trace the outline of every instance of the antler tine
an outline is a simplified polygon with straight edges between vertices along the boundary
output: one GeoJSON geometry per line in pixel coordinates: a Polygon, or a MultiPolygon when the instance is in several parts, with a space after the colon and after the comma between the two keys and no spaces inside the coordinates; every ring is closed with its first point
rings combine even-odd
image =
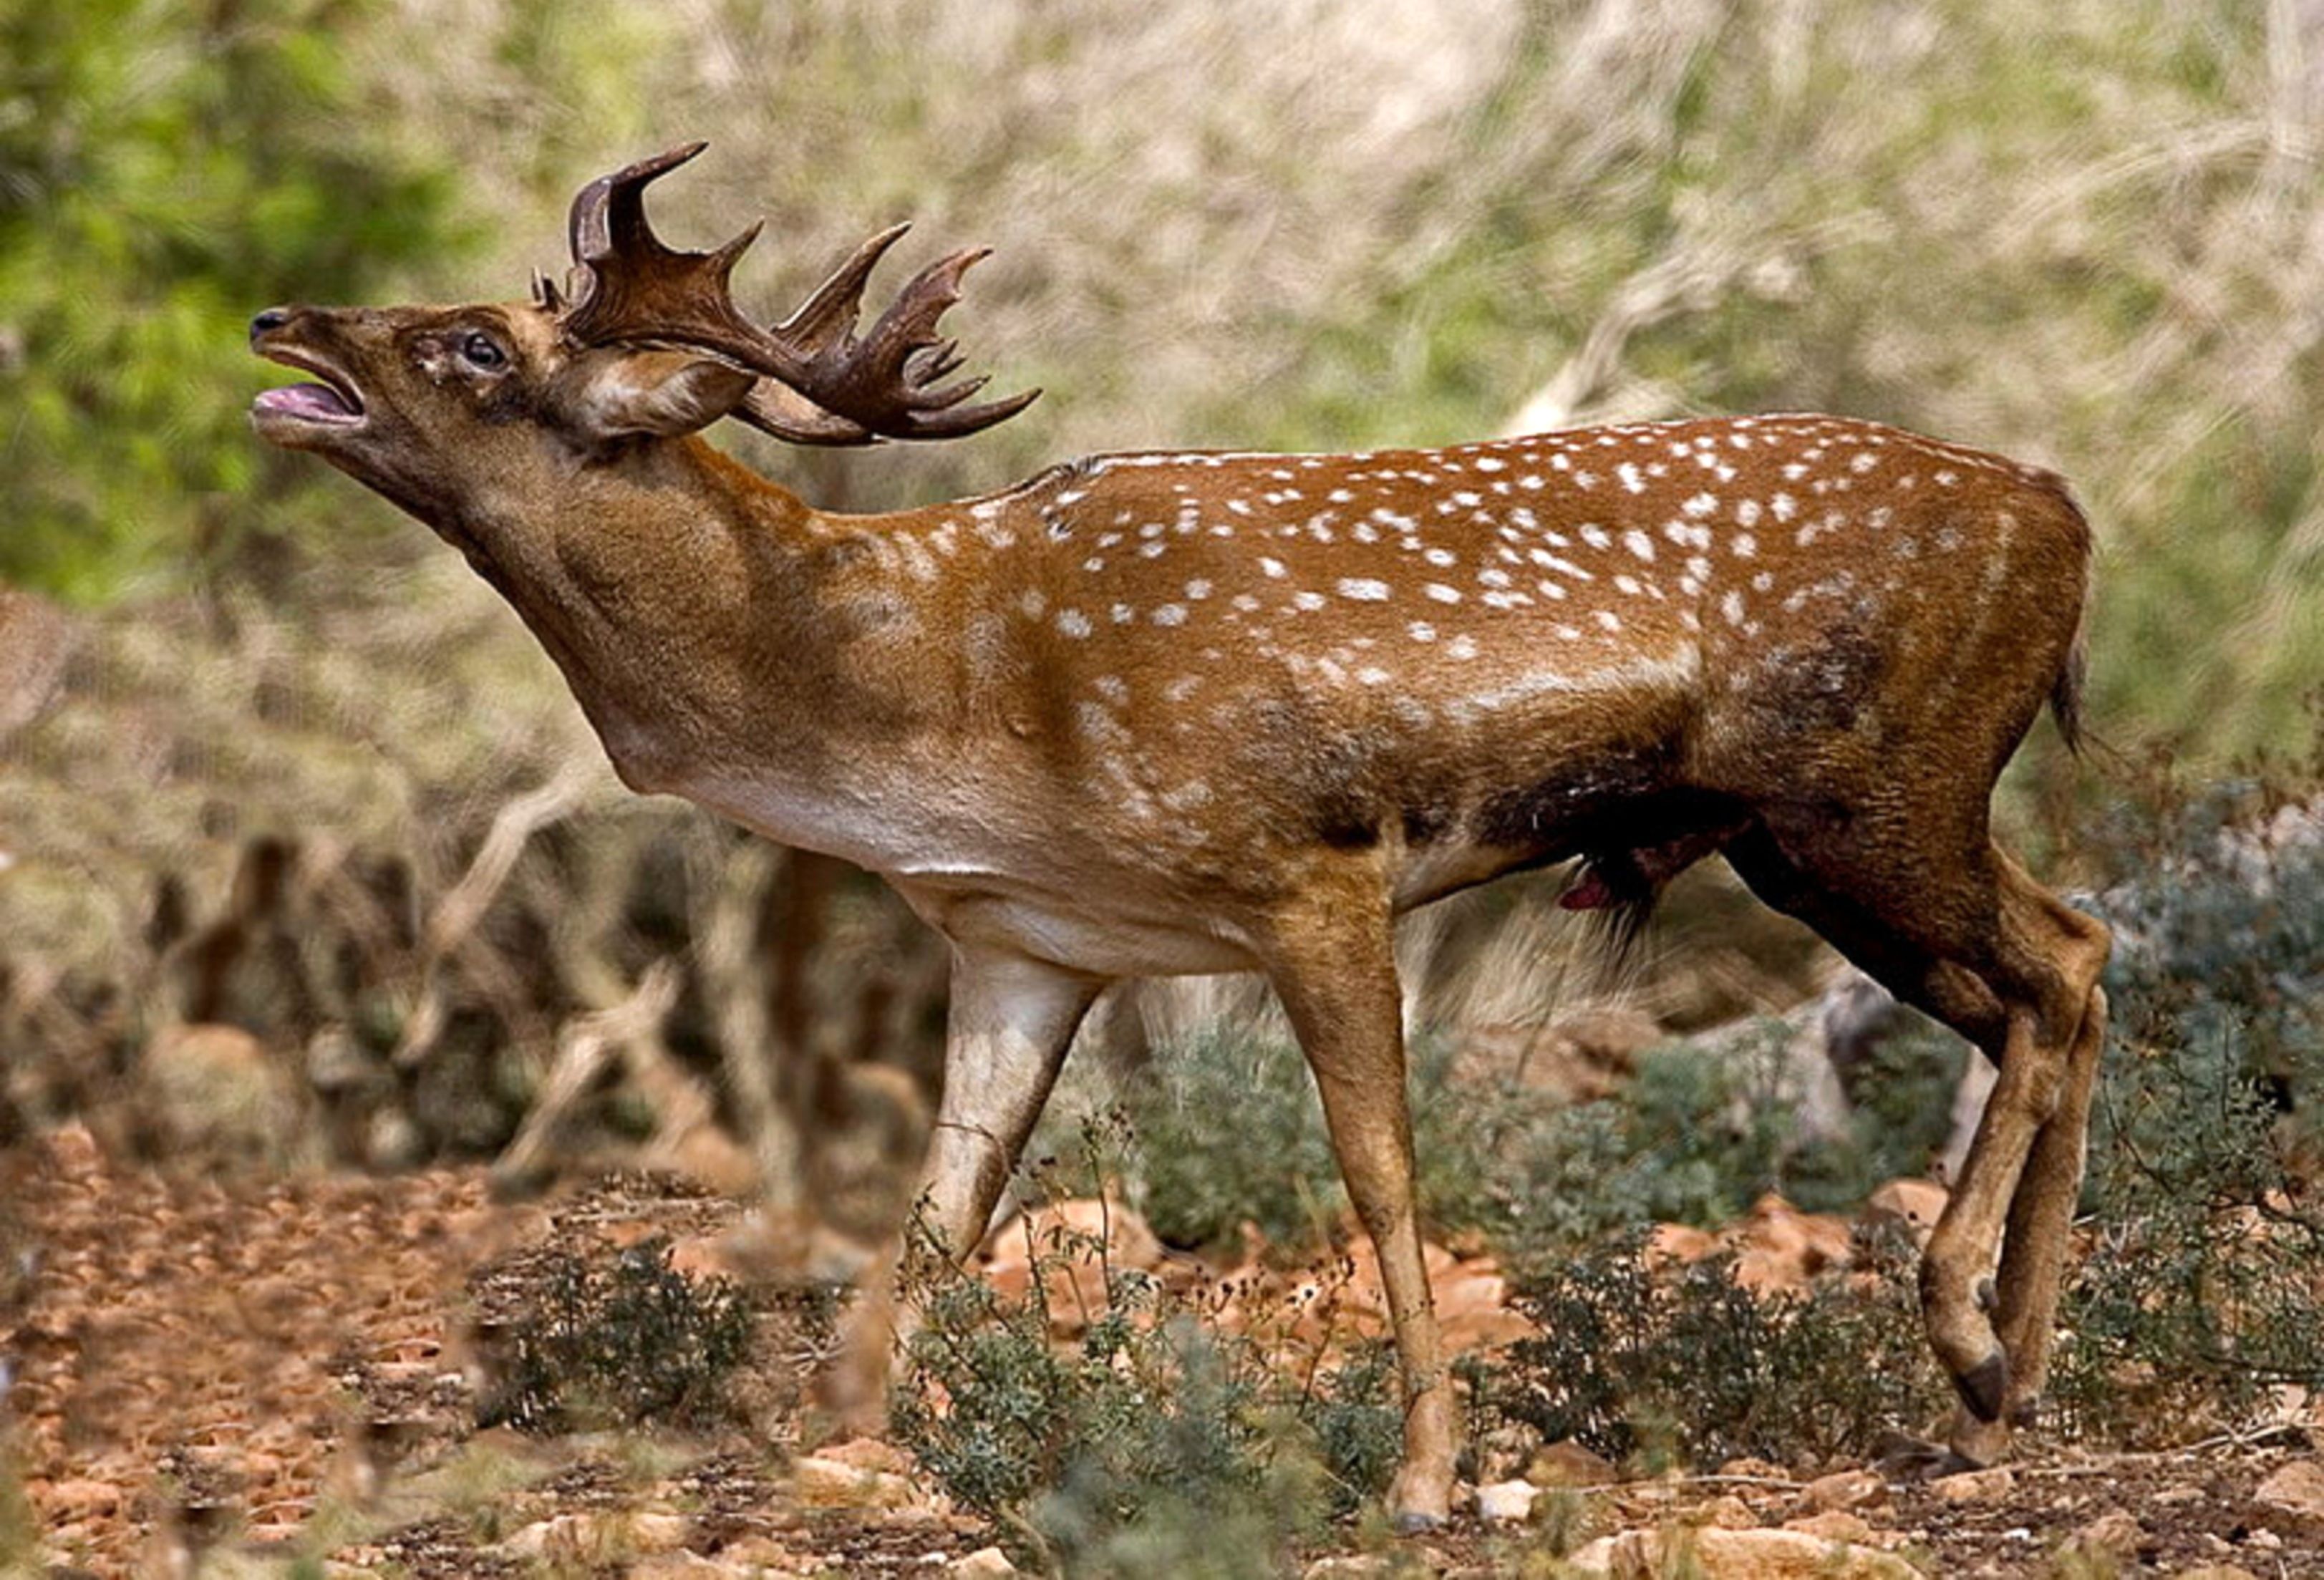
{"type": "MultiPolygon", "coordinates": [[[[962,365],[955,342],[940,335],[936,328],[943,314],[961,299],[961,282],[967,270],[990,254],[985,247],[955,252],[926,267],[908,282],[861,340],[826,339],[814,346],[812,382],[804,391],[822,406],[852,415],[877,413],[858,418],[879,432],[903,438],[951,438],[973,433],[1014,415],[1038,398],[1038,391],[972,407],[960,404],[988,382],[982,376],[945,386],[939,383],[962,365]]],[[[874,259],[899,232],[891,230],[872,239],[833,280],[836,282],[869,255],[874,259]]],[[[824,300],[820,290],[811,306],[824,300]]]]}
{"type": "Polygon", "coordinates": [[[896,241],[909,229],[909,222],[901,222],[867,238],[840,267],[832,273],[790,316],[774,328],[772,334],[812,355],[828,346],[839,344],[852,335],[860,313],[862,294],[872,269],[896,241]]]}
{"type": "Polygon", "coordinates": [[[573,300],[561,322],[565,334],[583,343],[663,342],[697,346],[751,369],[788,378],[799,365],[733,307],[729,285],[733,267],[761,232],[757,223],[710,254],[673,249],[656,237],[645,215],[642,192],[651,181],[698,155],[707,144],[696,141],[595,180],[576,197],[567,220],[576,278],[573,300]]]}
{"type": "Polygon", "coordinates": [[[729,283],[733,264],[760,232],[757,225],[711,254],[673,250],[654,235],[645,216],[642,191],[651,181],[696,156],[706,145],[697,141],[593,180],[576,198],[567,222],[575,266],[570,302],[560,321],[565,335],[583,344],[635,343],[689,346],[785,384],[795,399],[759,389],[733,414],[783,438],[804,443],[859,445],[881,436],[935,439],[975,432],[1023,411],[1039,391],[974,406],[962,405],[986,380],[941,383],[963,365],[955,342],[936,333],[937,320],[959,298],[960,278],[987,250],[956,252],[920,271],[859,340],[855,333],[869,275],[908,226],[898,224],[868,238],[783,322],[769,331],[748,320],[733,306],[729,283]]]}

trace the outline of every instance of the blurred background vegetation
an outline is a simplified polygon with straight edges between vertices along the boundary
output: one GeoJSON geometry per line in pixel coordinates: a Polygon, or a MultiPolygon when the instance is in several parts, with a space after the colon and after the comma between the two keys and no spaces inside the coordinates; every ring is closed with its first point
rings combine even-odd
{"type": "MultiPolygon", "coordinates": [[[[957,323],[981,370],[1050,393],[1019,420],[953,447],[802,455],[738,430],[717,438],[825,505],[867,510],[1003,484],[1060,457],[1111,447],[1428,444],[1606,419],[1826,407],[2051,464],[2072,477],[2100,531],[2092,713],[2102,737],[2209,770],[2305,740],[2301,707],[2324,665],[2324,4],[2309,0],[1292,0],[1265,6],[967,0],[202,0],[0,1],[0,1038],[79,1039],[121,1065],[163,1023],[235,1018],[233,1001],[301,983],[280,1033],[317,1061],[333,1037],[411,1075],[447,1039],[522,1050],[472,1076],[521,1107],[568,1012],[622,1003],[656,957],[742,957],[782,919],[789,869],[673,809],[623,798],[544,658],[453,554],[326,468],[256,445],[241,413],[271,371],[242,348],[247,316],[272,301],[519,297],[530,267],[563,267],[563,207],[583,180],[642,153],[700,135],[713,153],[655,197],[665,232],[699,246],[768,217],[740,294],[774,316],[872,227],[913,217],[912,262],[967,241],[993,245],[957,323]],[[563,966],[553,992],[527,975],[545,951],[563,966]],[[263,956],[273,987],[232,986],[263,956]]],[[[928,1034],[942,970],[884,902],[825,874],[821,927],[853,1008],[816,1035],[853,1049],[928,1034]]],[[[2010,781],[2005,820],[2037,841],[2107,789],[2041,734],[2010,781]]],[[[746,1014],[692,984],[675,1001],[698,1052],[816,1021],[779,993],[746,1014]]]]}

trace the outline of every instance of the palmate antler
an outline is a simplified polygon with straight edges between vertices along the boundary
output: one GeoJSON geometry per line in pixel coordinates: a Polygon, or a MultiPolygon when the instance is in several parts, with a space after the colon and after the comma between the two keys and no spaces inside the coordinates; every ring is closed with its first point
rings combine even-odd
{"type": "Polygon", "coordinates": [[[791,442],[829,445],[865,444],[881,438],[943,439],[969,435],[1013,416],[1038,396],[1038,389],[975,406],[961,404],[987,382],[983,376],[942,384],[962,365],[955,343],[936,332],[938,319],[960,296],[960,279],[987,249],[956,251],[919,272],[860,339],[855,334],[864,287],[873,266],[908,226],[899,225],[871,237],[785,321],[768,330],[750,321],[732,303],[729,279],[734,263],[760,233],[757,224],[710,254],[673,250],[654,236],[645,217],[641,192],[652,180],[696,156],[707,145],[697,141],[591,181],[575,199],[568,224],[575,269],[569,303],[544,282],[537,287],[544,305],[562,309],[562,332],[582,345],[653,344],[699,349],[779,383],[779,389],[761,383],[733,414],[791,442]]]}

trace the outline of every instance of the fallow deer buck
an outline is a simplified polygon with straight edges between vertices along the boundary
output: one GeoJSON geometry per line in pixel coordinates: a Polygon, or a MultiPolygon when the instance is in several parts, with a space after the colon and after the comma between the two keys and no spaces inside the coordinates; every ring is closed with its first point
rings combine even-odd
{"type": "Polygon", "coordinates": [[[859,339],[856,313],[869,272],[902,227],[873,236],[785,323],[765,329],[732,304],[727,276],[753,231],[707,254],[667,248],[645,222],[643,187],[700,150],[696,143],[592,182],[571,210],[572,273],[524,304],[379,310],[272,309],[253,321],[255,351],[320,379],[263,393],[253,417],[266,439],[314,452],[436,529],[512,605],[554,660],[630,787],[684,795],[771,838],[836,855],[884,875],[954,949],[946,1074],[923,1198],[941,1244],[962,1255],[976,1245],[1085,1010],[1116,977],[1259,969],[1273,982],[1312,1066],[1352,1203],[1379,1251],[1408,1403],[1392,1511],[1409,1528],[1444,1518],[1454,1474],[1455,1415],[1420,1252],[1391,924],[1398,913],[1511,871],[1578,859],[1569,905],[1639,906],[1685,865],[1718,851],[1755,891],[1996,1059],[2001,1078],[1925,1259],[1921,1288],[1931,1339],[1961,1396],[1950,1448],[1978,1463],[1998,1453],[2042,1386],[2103,1024],[2107,931],[2035,883],[1988,836],[1990,790],[2045,700],[2072,736],[2090,534],[2061,481],[2045,471],[1861,420],[1797,415],[1621,425],[1442,448],[1319,456],[1195,451],[1104,455],[1057,467],[1005,492],[880,516],[825,514],[696,437],[724,416],[806,444],[960,437],[1022,411],[1033,393],[977,405],[937,325],[976,251],[927,267],[859,339]]]}

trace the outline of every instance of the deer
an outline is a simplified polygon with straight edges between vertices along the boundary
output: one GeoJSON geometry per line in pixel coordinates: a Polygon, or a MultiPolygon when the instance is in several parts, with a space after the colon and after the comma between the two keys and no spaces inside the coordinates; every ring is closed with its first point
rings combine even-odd
{"type": "Polygon", "coordinates": [[[711,446],[703,430],[730,418],[802,446],[954,440],[1016,416],[1040,391],[986,401],[938,324],[982,250],[957,251],[922,269],[859,335],[867,279],[905,227],[874,234],[781,323],[765,327],[733,303],[730,273],[761,226],[706,253],[669,246],[647,222],[644,189],[703,150],[696,142],[591,181],[569,211],[570,270],[520,302],[449,307],[269,308],[250,325],[255,354],[309,376],[255,397],[257,435],[327,462],[435,530],[503,597],[551,658],[628,788],[681,796],[772,840],[842,858],[883,876],[952,949],[944,1086],[919,1183],[927,1232],[955,1260],[979,1245],[1084,1013],[1120,978],[1257,970],[1272,984],[1312,1072],[1354,1215],[1377,1249],[1405,1400],[1401,1458],[1387,1499],[1399,1529],[1449,1518],[1460,1433],[1422,1254],[1392,926],[1402,913],[1508,873],[1569,864],[1568,907],[1637,916],[1676,873],[1716,853],[1757,896],[1978,1047],[2000,1074],[1921,1269],[1928,1340],[1960,1396],[1941,1460],[1982,1465],[2004,1455],[2043,1388],[2104,1028],[2108,929],[2046,890],[1993,839],[1995,781],[2046,705],[2070,745],[2080,716],[2091,530],[2052,472],[1867,420],[1801,413],[1626,423],[1438,448],[1295,455],[1198,449],[1093,455],[991,494],[879,514],[827,513],[711,446]]]}

